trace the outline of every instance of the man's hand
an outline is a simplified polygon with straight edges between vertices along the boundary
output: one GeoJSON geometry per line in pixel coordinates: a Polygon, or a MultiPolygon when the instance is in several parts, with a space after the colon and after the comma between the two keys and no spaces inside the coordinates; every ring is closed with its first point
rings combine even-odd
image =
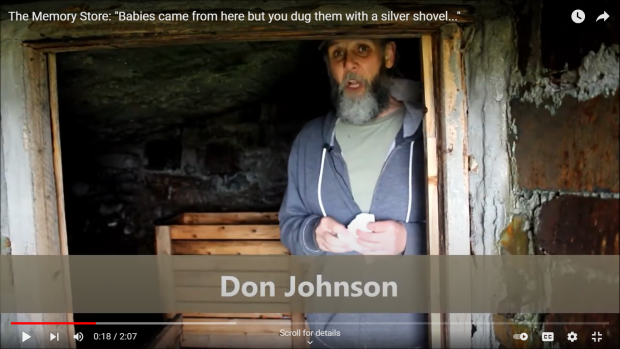
{"type": "Polygon", "coordinates": [[[317,243],[320,249],[327,252],[338,253],[343,253],[352,251],[348,244],[342,241],[338,237],[338,233],[347,233],[347,228],[330,217],[323,217],[320,222],[315,231],[315,235],[317,243]]]}
{"type": "Polygon", "coordinates": [[[407,240],[406,228],[402,223],[394,221],[381,221],[368,223],[367,228],[373,232],[366,232],[357,230],[358,240],[359,245],[369,249],[363,253],[366,255],[399,255],[403,253],[405,249],[407,240]]]}

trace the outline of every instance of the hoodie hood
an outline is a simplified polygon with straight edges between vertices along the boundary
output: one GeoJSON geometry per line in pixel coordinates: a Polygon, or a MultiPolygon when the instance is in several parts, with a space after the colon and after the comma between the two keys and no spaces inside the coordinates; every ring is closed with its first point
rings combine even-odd
{"type": "MultiPolygon", "coordinates": [[[[421,102],[422,98],[422,87],[421,83],[411,80],[396,78],[391,79],[390,93],[391,97],[403,103],[406,110],[405,117],[403,123],[403,129],[402,138],[412,137],[418,130],[422,122],[424,114],[424,108],[421,102]]],[[[330,147],[334,147],[335,132],[335,125],[337,117],[333,111],[330,111],[326,117],[323,129],[323,137],[325,145],[330,147]]]]}
{"type": "Polygon", "coordinates": [[[397,100],[406,103],[423,105],[422,100],[423,95],[422,92],[422,84],[416,81],[400,78],[393,78],[391,84],[390,91],[390,95],[397,100]]]}

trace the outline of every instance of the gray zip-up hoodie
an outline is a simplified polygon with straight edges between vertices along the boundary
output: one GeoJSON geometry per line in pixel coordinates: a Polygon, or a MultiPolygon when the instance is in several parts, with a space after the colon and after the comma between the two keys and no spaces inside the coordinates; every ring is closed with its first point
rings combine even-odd
{"type": "MultiPolygon", "coordinates": [[[[331,113],[326,116],[312,120],[303,127],[293,144],[288,163],[288,185],[279,214],[282,243],[295,255],[336,255],[319,249],[314,236],[314,231],[322,217],[328,216],[346,226],[361,212],[352,195],[347,168],[339,146],[334,136],[336,117],[331,113]]],[[[423,112],[421,107],[405,102],[406,112],[402,127],[391,148],[376,186],[369,213],[374,214],[377,221],[392,220],[403,222],[407,232],[405,255],[426,255],[426,233],[425,172],[422,127],[423,112]]],[[[388,314],[367,313],[322,314],[306,314],[311,331],[340,331],[340,336],[312,337],[312,348],[424,348],[428,346],[427,314],[392,313],[388,314]]],[[[360,255],[356,251],[346,255],[360,255]]]]}

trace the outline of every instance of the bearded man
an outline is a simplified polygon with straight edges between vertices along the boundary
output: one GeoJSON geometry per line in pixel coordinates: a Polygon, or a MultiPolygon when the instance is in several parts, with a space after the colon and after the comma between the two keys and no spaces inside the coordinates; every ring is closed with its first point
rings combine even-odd
{"type": "MultiPolygon", "coordinates": [[[[394,42],[385,40],[339,39],[325,42],[321,45],[331,83],[333,104],[335,111],[307,123],[294,141],[288,164],[288,185],[279,214],[282,243],[295,255],[426,255],[425,190],[424,153],[422,129],[423,112],[421,107],[407,102],[402,91],[398,91],[389,74],[395,63],[396,47],[394,42]],[[361,213],[374,215],[375,221],[367,224],[367,231],[356,230],[357,237],[354,242],[340,238],[348,233],[347,226],[361,213]]],[[[340,336],[312,337],[312,347],[323,348],[423,348],[428,346],[427,333],[427,314],[394,313],[390,314],[305,314],[311,331],[340,331],[340,336]]]]}

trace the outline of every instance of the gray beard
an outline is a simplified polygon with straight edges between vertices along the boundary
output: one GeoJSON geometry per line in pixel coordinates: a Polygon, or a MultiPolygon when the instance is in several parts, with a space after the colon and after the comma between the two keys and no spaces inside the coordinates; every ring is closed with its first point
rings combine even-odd
{"type": "Polygon", "coordinates": [[[384,66],[375,79],[371,82],[364,79],[351,72],[346,74],[339,86],[332,77],[332,97],[336,111],[337,116],[343,120],[352,124],[359,125],[365,124],[376,119],[380,113],[387,109],[389,105],[389,79],[384,66]],[[360,81],[364,87],[364,93],[359,96],[348,96],[343,93],[347,83],[351,78],[360,81]]]}

